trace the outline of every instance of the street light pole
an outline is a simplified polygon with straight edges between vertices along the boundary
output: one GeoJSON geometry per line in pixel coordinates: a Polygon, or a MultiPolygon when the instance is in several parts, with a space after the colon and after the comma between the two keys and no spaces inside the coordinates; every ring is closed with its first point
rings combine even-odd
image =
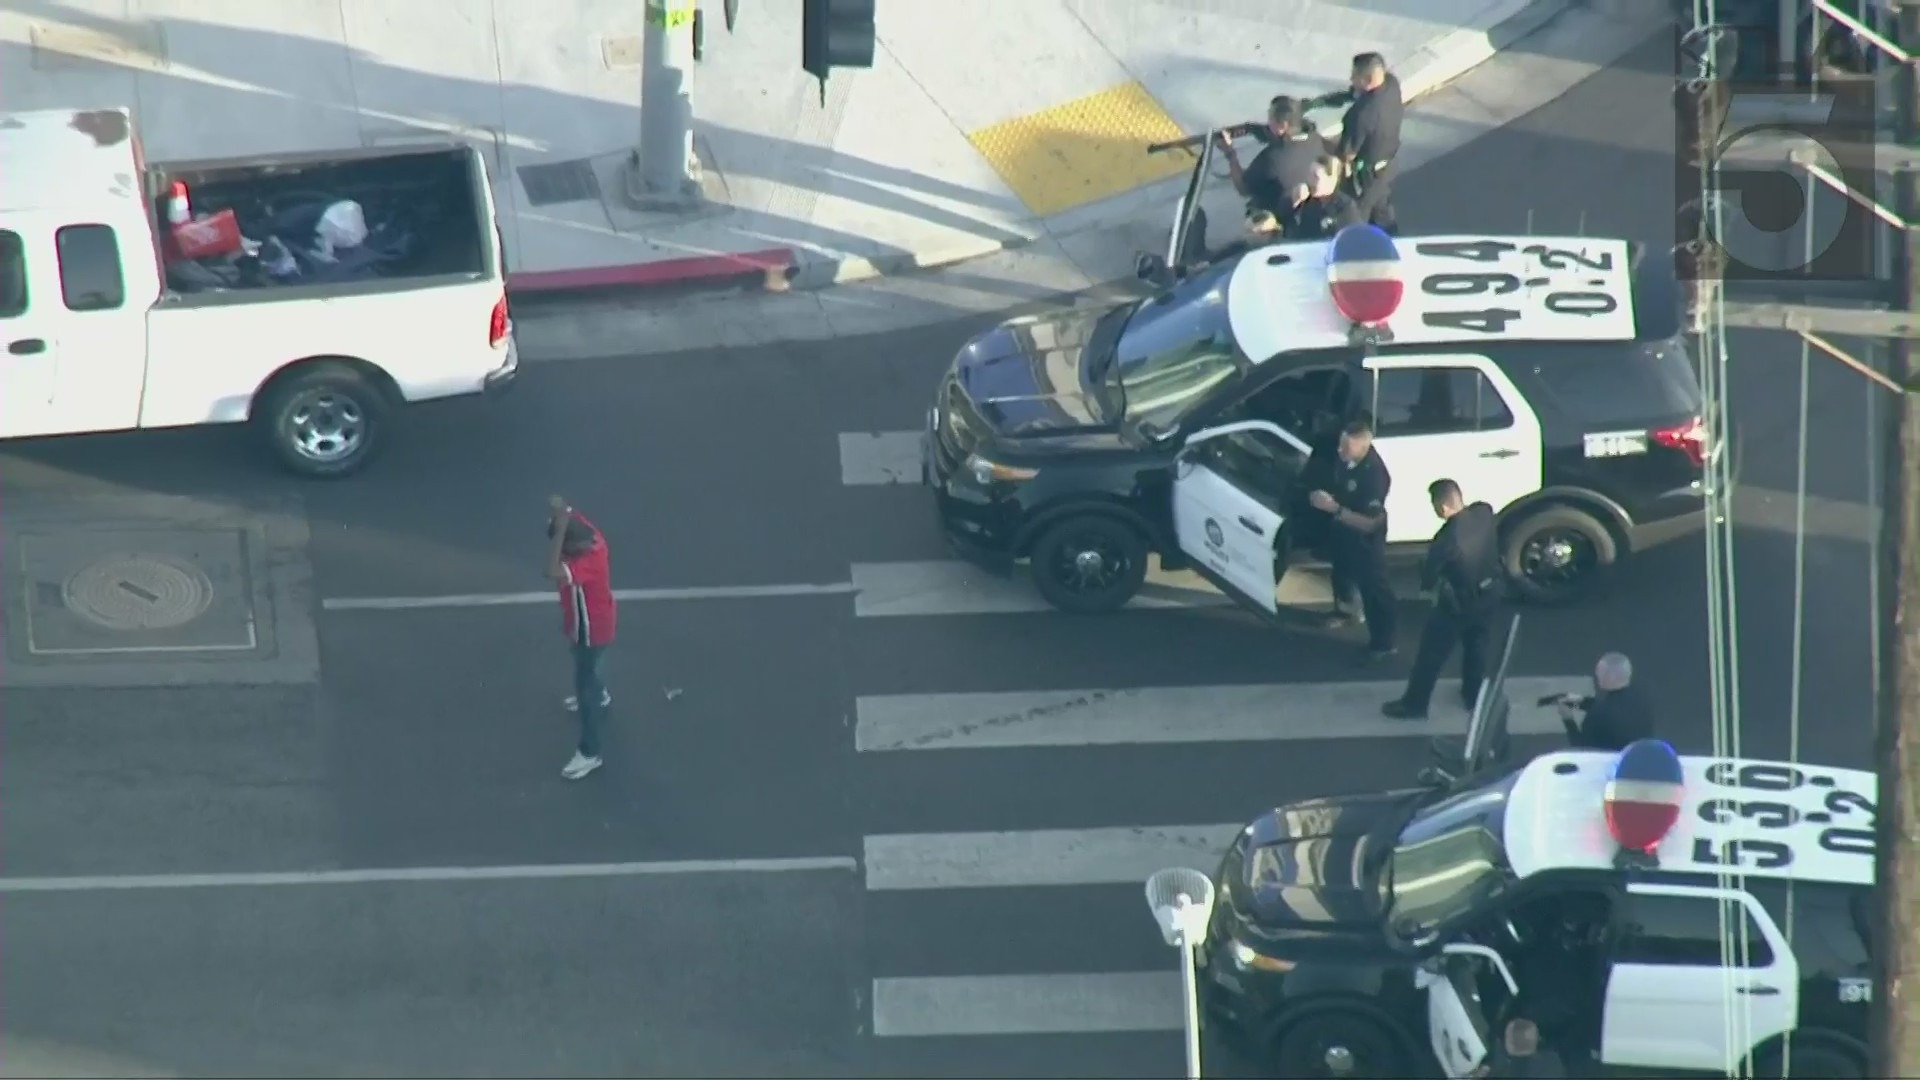
{"type": "Polygon", "coordinates": [[[1156,872],[1146,880],[1146,899],[1167,944],[1177,948],[1181,957],[1185,1047],[1188,1080],[1201,1080],[1201,1022],[1195,947],[1204,938],[1215,899],[1215,888],[1209,877],[1201,871],[1183,868],[1168,868],[1156,872]]]}
{"type": "Polygon", "coordinates": [[[693,36],[696,0],[646,0],[641,95],[641,127],[637,161],[642,198],[669,203],[691,201],[699,196],[698,165],[693,152],[691,77],[694,62],[693,36]]]}

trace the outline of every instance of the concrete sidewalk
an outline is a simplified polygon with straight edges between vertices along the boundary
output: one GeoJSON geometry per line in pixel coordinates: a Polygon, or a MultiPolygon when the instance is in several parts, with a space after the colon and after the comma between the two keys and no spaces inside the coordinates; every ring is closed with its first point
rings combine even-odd
{"type": "MultiPolygon", "coordinates": [[[[693,90],[709,205],[686,216],[636,211],[623,198],[623,170],[638,136],[641,0],[7,0],[0,12],[0,108],[132,106],[155,161],[376,145],[451,134],[480,144],[494,169],[516,289],[659,283],[791,264],[796,285],[818,285],[951,262],[1039,242],[1060,242],[1165,211],[1167,185],[1188,167],[1176,154],[1148,158],[1145,143],[1257,115],[1274,93],[1315,94],[1341,85],[1353,52],[1382,51],[1414,93],[1449,81],[1567,6],[1566,0],[965,0],[965,4],[881,3],[877,66],[832,79],[825,106],[800,66],[799,0],[749,0],[731,37],[715,14],[693,90]]],[[[1407,121],[1409,142],[1440,141],[1418,110],[1407,121]]]]}

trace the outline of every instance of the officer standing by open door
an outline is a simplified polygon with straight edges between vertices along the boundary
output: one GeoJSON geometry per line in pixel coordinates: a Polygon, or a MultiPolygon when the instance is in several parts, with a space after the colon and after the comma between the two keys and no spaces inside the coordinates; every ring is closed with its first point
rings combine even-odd
{"type": "Polygon", "coordinates": [[[1385,703],[1381,711],[1390,718],[1424,720],[1440,671],[1457,645],[1461,654],[1461,698],[1470,712],[1486,675],[1488,648],[1503,575],[1498,548],[1497,523],[1492,507],[1484,501],[1466,505],[1460,486],[1451,479],[1439,479],[1428,487],[1433,510],[1443,523],[1428,550],[1422,573],[1422,587],[1433,596],[1433,608],[1427,619],[1405,691],[1399,699],[1385,703]]]}
{"type": "Polygon", "coordinates": [[[1379,53],[1358,53],[1353,59],[1349,91],[1317,101],[1329,105],[1347,105],[1340,135],[1332,149],[1346,163],[1348,176],[1363,215],[1374,224],[1391,233],[1397,232],[1397,220],[1391,202],[1393,177],[1392,161],[1399,154],[1404,107],[1401,85],[1379,53]]]}
{"type": "Polygon", "coordinates": [[[1308,498],[1312,508],[1328,515],[1336,612],[1344,599],[1339,593],[1348,584],[1358,591],[1368,636],[1364,662],[1378,663],[1394,656],[1396,635],[1395,603],[1387,568],[1387,512],[1385,506],[1392,478],[1374,446],[1372,426],[1365,420],[1354,420],[1346,424],[1339,437],[1338,458],[1331,472],[1332,490],[1313,490],[1308,498]]]}

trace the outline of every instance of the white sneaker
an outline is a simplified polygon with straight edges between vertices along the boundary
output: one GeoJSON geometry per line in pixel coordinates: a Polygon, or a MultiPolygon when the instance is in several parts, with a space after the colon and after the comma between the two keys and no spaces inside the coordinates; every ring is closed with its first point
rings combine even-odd
{"type": "Polygon", "coordinates": [[[602,766],[603,762],[600,757],[588,757],[576,752],[562,770],[563,777],[569,780],[580,780],[602,766]]]}
{"type": "MultiPolygon", "coordinates": [[[[563,699],[563,707],[570,712],[577,712],[579,705],[577,696],[569,695],[563,699]]],[[[603,689],[599,704],[602,709],[610,706],[611,698],[610,691],[603,689]]]]}

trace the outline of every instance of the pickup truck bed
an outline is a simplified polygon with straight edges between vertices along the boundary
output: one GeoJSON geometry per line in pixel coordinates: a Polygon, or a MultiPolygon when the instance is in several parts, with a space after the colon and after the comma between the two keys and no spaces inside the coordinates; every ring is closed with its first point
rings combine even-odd
{"type": "Polygon", "coordinates": [[[415,281],[424,286],[485,279],[495,273],[491,223],[481,159],[463,146],[402,148],[231,162],[168,164],[151,168],[148,187],[166,268],[167,302],[189,304],[295,299],[300,295],[354,292],[358,286],[389,291],[415,281]],[[167,195],[176,182],[185,184],[195,217],[232,210],[240,235],[252,244],[268,245],[256,258],[181,259],[166,218],[167,195]],[[327,208],[344,200],[359,204],[368,233],[363,244],[326,256],[314,232],[327,208]]]}

